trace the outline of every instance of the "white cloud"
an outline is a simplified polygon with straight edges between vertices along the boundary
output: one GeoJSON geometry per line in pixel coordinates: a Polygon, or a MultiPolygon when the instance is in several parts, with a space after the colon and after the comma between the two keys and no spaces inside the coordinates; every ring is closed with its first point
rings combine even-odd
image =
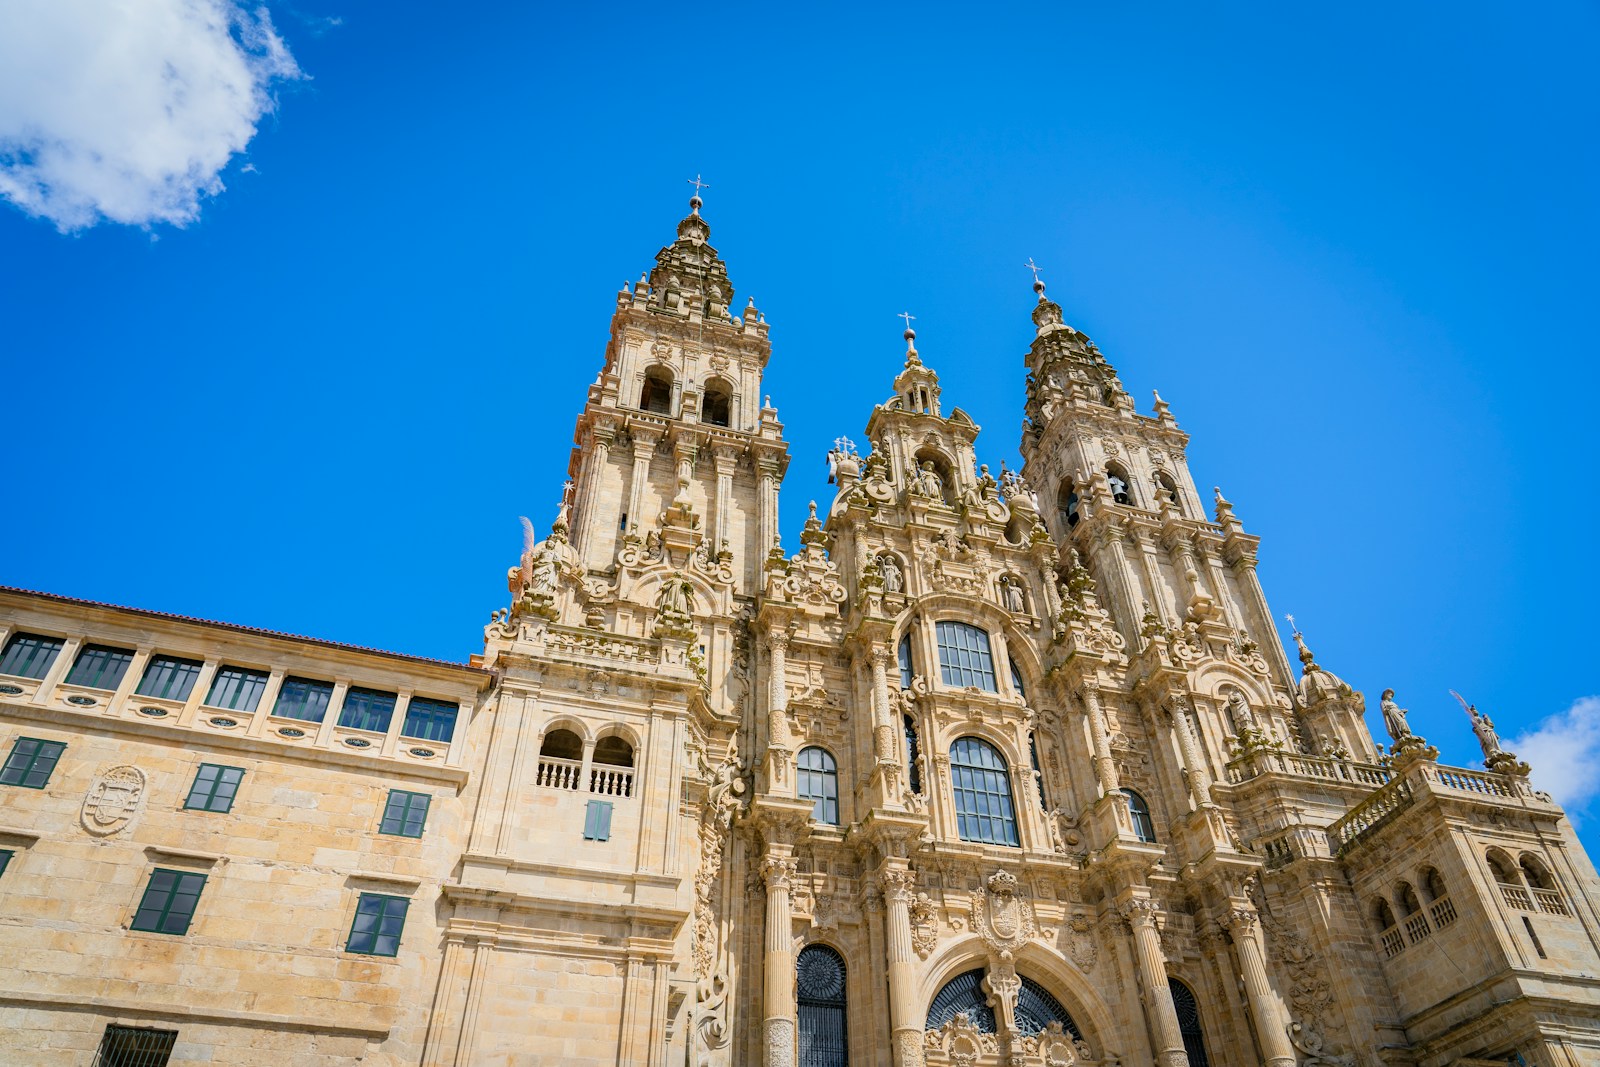
{"type": "Polygon", "coordinates": [[[1536,788],[1546,790],[1576,819],[1600,791],[1600,697],[1579,698],[1568,710],[1544,719],[1529,732],[1507,740],[1504,746],[1532,765],[1532,781],[1536,788]]]}
{"type": "Polygon", "coordinates": [[[249,143],[262,116],[273,109],[270,87],[276,80],[303,77],[263,7],[248,11],[236,0],[3,0],[0,4],[0,194],[31,215],[47,218],[65,233],[107,220],[140,226],[163,222],[181,226],[198,217],[201,198],[222,191],[221,170],[249,143]]]}

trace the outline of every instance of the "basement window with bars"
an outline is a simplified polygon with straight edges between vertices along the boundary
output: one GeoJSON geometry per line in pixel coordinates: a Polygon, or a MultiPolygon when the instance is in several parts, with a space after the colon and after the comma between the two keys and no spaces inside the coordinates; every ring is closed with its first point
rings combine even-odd
{"type": "Polygon", "coordinates": [[[107,1026],[91,1067],[167,1067],[178,1032],[148,1028],[113,1025],[107,1026]]]}
{"type": "Polygon", "coordinates": [[[417,838],[423,836],[424,828],[431,801],[431,794],[390,789],[378,831],[384,834],[417,838]]]}
{"type": "Polygon", "coordinates": [[[0,656],[0,674],[37,680],[44,677],[63,646],[63,640],[35,634],[20,633],[11,637],[0,656]]]}

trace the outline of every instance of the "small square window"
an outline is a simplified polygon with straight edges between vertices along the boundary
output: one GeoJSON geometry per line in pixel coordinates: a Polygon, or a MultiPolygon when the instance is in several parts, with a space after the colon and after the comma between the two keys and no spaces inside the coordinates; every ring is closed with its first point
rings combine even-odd
{"type": "Polygon", "coordinates": [[[586,816],[583,836],[585,840],[608,841],[613,807],[612,802],[590,800],[587,804],[586,816]]]}
{"type": "Polygon", "coordinates": [[[203,763],[199,768],[184,805],[185,809],[224,813],[230,811],[244,773],[242,768],[203,763]]]}
{"type": "Polygon", "coordinates": [[[65,743],[24,737],[20,737],[16,741],[0,772],[0,784],[40,789],[45,787],[65,747],[65,743]]]}
{"type": "Polygon", "coordinates": [[[182,935],[186,933],[190,925],[207,876],[202,874],[157,868],[153,871],[138,909],[130,925],[133,930],[182,935]]]}
{"type": "Polygon", "coordinates": [[[97,645],[88,645],[82,649],[66,679],[68,684],[100,689],[115,690],[120,684],[133,657],[133,650],[97,645]]]}
{"type": "Polygon", "coordinates": [[[431,803],[431,794],[390,789],[378,832],[386,834],[417,838],[422,837],[426,819],[431,803]]]}
{"type": "Polygon", "coordinates": [[[179,701],[186,701],[192,691],[202,666],[201,662],[166,656],[153,656],[135,693],[142,696],[179,701]]]}
{"type": "Polygon", "coordinates": [[[14,850],[6,849],[0,849],[0,876],[3,876],[7,869],[15,854],[14,850]]]}
{"type": "Polygon", "coordinates": [[[347,690],[338,724],[342,727],[383,733],[387,732],[397,699],[396,694],[354,687],[347,690]]]}
{"type": "Polygon", "coordinates": [[[361,893],[358,905],[346,947],[346,952],[391,957],[397,955],[409,900],[404,898],[372,893],[361,893]]]}
{"type": "Polygon", "coordinates": [[[219,670],[212,683],[209,694],[205,702],[207,706],[237,711],[248,714],[255,711],[268,680],[268,673],[235,667],[224,666],[219,670]]]}
{"type": "Polygon", "coordinates": [[[0,674],[33,679],[42,679],[45,675],[63,646],[63,640],[40,635],[20,633],[10,637],[0,657],[0,674]]]}
{"type": "Polygon", "coordinates": [[[106,1027],[93,1067],[167,1067],[179,1032],[111,1024],[106,1027]]]}
{"type": "Polygon", "coordinates": [[[451,741],[459,709],[457,704],[413,697],[409,703],[402,731],[404,737],[433,741],[447,744],[451,741]]]}
{"type": "Polygon", "coordinates": [[[320,724],[324,720],[331,698],[333,686],[329,683],[294,677],[285,678],[273,711],[274,715],[320,724]]]}

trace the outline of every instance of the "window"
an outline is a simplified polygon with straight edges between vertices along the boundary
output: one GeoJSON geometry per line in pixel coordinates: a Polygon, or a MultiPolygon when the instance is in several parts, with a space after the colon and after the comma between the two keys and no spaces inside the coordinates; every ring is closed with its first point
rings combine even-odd
{"type": "Polygon", "coordinates": [[[1126,472],[1113,464],[1106,467],[1106,476],[1114,503],[1124,505],[1133,505],[1134,501],[1126,472]]]}
{"type": "Polygon", "coordinates": [[[407,899],[388,895],[363,892],[360,897],[345,951],[352,953],[392,957],[397,955],[406,913],[409,903],[407,899]]]}
{"type": "Polygon", "coordinates": [[[19,633],[9,639],[0,658],[0,674],[33,679],[42,679],[45,675],[63,646],[63,640],[34,634],[19,633]]]}
{"type": "Polygon", "coordinates": [[[648,370],[642,387],[639,406],[642,411],[665,415],[671,415],[673,383],[670,371],[662,367],[653,367],[648,370]]]}
{"type": "Polygon", "coordinates": [[[170,1031],[108,1024],[91,1067],[166,1067],[178,1035],[177,1031],[170,1031]]]}
{"type": "Polygon", "coordinates": [[[1058,492],[1057,503],[1058,514],[1062,523],[1068,528],[1075,526],[1081,517],[1079,513],[1079,497],[1071,481],[1064,481],[1061,485],[1058,492]]]}
{"type": "Polygon", "coordinates": [[[848,1045],[846,1003],[846,969],[842,957],[829,946],[814,944],[803,949],[797,957],[796,968],[797,1017],[799,1034],[799,1067],[848,1067],[848,1045]]]}
{"type": "Polygon", "coordinates": [[[403,736],[446,744],[451,741],[459,709],[457,704],[413,697],[409,703],[402,730],[403,736]]]}
{"type": "Polygon", "coordinates": [[[983,630],[965,623],[949,621],[936,622],[936,637],[941,670],[941,679],[945,685],[956,687],[972,686],[991,692],[997,692],[989,635],[983,630]]]}
{"type": "Polygon", "coordinates": [[[1182,514],[1182,504],[1178,488],[1173,478],[1164,472],[1156,472],[1155,477],[1156,493],[1166,498],[1178,513],[1182,514]]]}
{"type": "Polygon", "coordinates": [[[1169,988],[1190,1067],[1208,1067],[1208,1057],[1204,1046],[1203,1035],[1197,1001],[1193,993],[1186,984],[1176,978],[1169,977],[1169,988]]]}
{"type": "Polygon", "coordinates": [[[130,926],[134,930],[179,935],[185,935],[190,925],[206,880],[206,875],[158,868],[153,871],[141,902],[130,926]]]}
{"type": "Polygon", "coordinates": [[[351,687],[347,692],[338,723],[342,727],[383,733],[387,732],[396,702],[396,694],[355,687],[351,687]]]}
{"type": "Polygon", "coordinates": [[[1024,976],[1020,976],[1021,983],[1014,1015],[1019,1033],[1030,1035],[1042,1032],[1049,1022],[1059,1022],[1066,1033],[1077,1039],[1081,1039],[1082,1035],[1074,1020],[1056,998],[1040,984],[1024,976]]]}
{"type": "Polygon", "coordinates": [[[153,656],[135,693],[142,696],[179,701],[187,700],[198,677],[202,664],[196,661],[167,656],[153,656]]]}
{"type": "Polygon", "coordinates": [[[273,715],[321,724],[324,719],[331,700],[333,686],[328,683],[293,677],[288,677],[283,684],[273,711],[273,715]]]}
{"type": "Polygon", "coordinates": [[[812,817],[816,821],[834,825],[839,824],[837,772],[834,758],[824,749],[813,746],[802,749],[797,758],[797,794],[800,799],[814,801],[812,817]]]}
{"type": "Polygon", "coordinates": [[[1157,843],[1149,806],[1143,797],[1132,789],[1122,789],[1127,800],[1133,831],[1138,840],[1148,843],[1157,843]]]}
{"type": "Polygon", "coordinates": [[[731,390],[727,383],[720,379],[712,379],[706,384],[701,407],[701,421],[712,426],[729,427],[731,422],[731,390]]]}
{"type": "Polygon", "coordinates": [[[44,788],[66,746],[65,743],[24,737],[18,737],[0,772],[0,785],[12,785],[38,789],[44,788]]]}
{"type": "Polygon", "coordinates": [[[626,738],[612,734],[599,739],[593,748],[589,787],[591,793],[628,797],[632,795],[633,782],[634,748],[626,738]]]}
{"type": "Polygon", "coordinates": [[[965,972],[953,978],[942,987],[931,1002],[925,1025],[925,1030],[936,1030],[941,1028],[958,1014],[965,1014],[970,1022],[980,1033],[996,1033],[995,1017],[987,994],[983,988],[985,973],[981,968],[965,972]]]}
{"type": "Polygon", "coordinates": [[[230,811],[245,770],[240,768],[203,763],[199,768],[183,808],[223,813],[230,811]]]}
{"type": "Polygon", "coordinates": [[[922,794],[919,741],[914,718],[909,714],[904,714],[903,721],[905,735],[907,762],[910,790],[916,794],[922,794]]]}
{"type": "Polygon", "coordinates": [[[205,702],[207,706],[232,710],[248,714],[255,711],[267,683],[268,675],[264,672],[225,666],[218,671],[205,702]]]}
{"type": "Polygon", "coordinates": [[[394,790],[389,790],[379,829],[379,833],[415,838],[423,836],[425,822],[431,803],[431,794],[394,790]]]}
{"type": "Polygon", "coordinates": [[[82,649],[66,679],[68,684],[101,689],[114,690],[120,685],[134,654],[129,650],[90,644],[82,649]]]}
{"type": "Polygon", "coordinates": [[[609,839],[613,802],[605,801],[591,800],[587,802],[584,831],[583,835],[585,840],[605,841],[609,839]]]}
{"type": "Polygon", "coordinates": [[[1019,670],[1013,658],[1009,660],[1009,669],[1011,682],[1016,693],[1019,697],[1026,701],[1026,690],[1019,670]]]}
{"type": "Polygon", "coordinates": [[[0,876],[3,876],[15,854],[14,850],[6,849],[0,849],[0,876]]]}
{"type": "Polygon", "coordinates": [[[977,738],[965,737],[954,742],[951,747],[951,771],[959,834],[962,840],[999,844],[1015,847],[1020,845],[1006,761],[994,747],[977,738]]]}
{"type": "Polygon", "coordinates": [[[898,647],[898,662],[900,677],[900,685],[902,689],[911,689],[914,677],[914,669],[912,656],[911,635],[908,633],[902,637],[898,647]]]}

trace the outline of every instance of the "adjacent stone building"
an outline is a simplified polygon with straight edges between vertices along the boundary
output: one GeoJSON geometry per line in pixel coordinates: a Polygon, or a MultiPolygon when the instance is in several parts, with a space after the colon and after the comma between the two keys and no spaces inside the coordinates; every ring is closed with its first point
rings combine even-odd
{"type": "Polygon", "coordinates": [[[837,1065],[1536,1065],[1600,1064],[1600,890],[1566,818],[1473,708],[1484,768],[1446,768],[1386,693],[1387,748],[1373,743],[1363,696],[1320,665],[1297,633],[1298,672],[1280,645],[1256,570],[1257,546],[1220,492],[1203,496],[1187,469],[1185,436],[1163,402],[1140,415],[1107,360],[1036,283],[1020,473],[981,464],[974,421],[947,401],[907,329],[903,368],[864,425],[865,455],[843,437],[829,456],[835,497],[806,518],[795,553],[782,548],[776,500],[789,458],[777,412],[761,391],[769,328],[752,302],[741,309],[696,200],[650,271],[618,294],[605,360],[579,414],[566,497],[546,538],[529,538],[471,664],[453,664],[19,590],[0,590],[0,1062],[45,1065],[837,1065]]]}

